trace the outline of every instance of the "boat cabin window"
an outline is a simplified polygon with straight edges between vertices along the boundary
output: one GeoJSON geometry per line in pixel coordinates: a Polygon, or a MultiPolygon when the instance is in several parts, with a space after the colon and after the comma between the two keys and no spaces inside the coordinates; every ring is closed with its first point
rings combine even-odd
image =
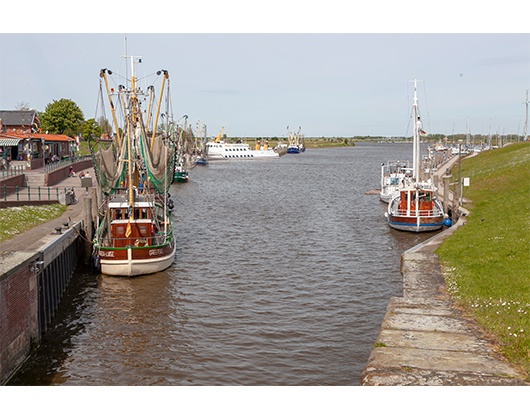
{"type": "Polygon", "coordinates": [[[112,219],[115,220],[119,220],[123,219],[123,215],[124,215],[121,209],[114,209],[116,210],[112,210],[112,219]]]}
{"type": "Polygon", "coordinates": [[[148,219],[149,217],[148,218],[149,213],[147,208],[135,208],[134,215],[136,220],[137,219],[148,219]]]}

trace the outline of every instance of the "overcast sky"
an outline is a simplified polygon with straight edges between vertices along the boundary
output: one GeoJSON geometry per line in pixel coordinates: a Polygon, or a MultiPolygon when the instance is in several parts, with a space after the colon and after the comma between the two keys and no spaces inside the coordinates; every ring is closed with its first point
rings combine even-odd
{"type": "MultiPolygon", "coordinates": [[[[125,75],[124,52],[144,57],[138,72],[148,74],[163,68],[169,71],[175,116],[188,115],[190,123],[207,124],[209,135],[215,135],[223,125],[228,136],[286,136],[288,126],[301,128],[306,137],[372,135],[393,136],[410,135],[409,115],[412,102],[412,79],[419,79],[418,92],[424,127],[429,133],[463,133],[469,128],[471,133],[522,133],[525,121],[525,95],[530,86],[530,34],[522,32],[488,33],[478,26],[477,33],[444,33],[440,27],[432,26],[437,33],[415,33],[404,26],[390,32],[376,25],[375,32],[357,24],[363,19],[352,12],[347,18],[348,25],[343,24],[345,17],[337,11],[337,32],[327,16],[327,26],[287,24],[303,20],[289,8],[289,18],[282,18],[279,26],[256,25],[254,30],[236,20],[216,19],[206,12],[208,25],[204,26],[200,13],[190,20],[177,10],[167,16],[158,16],[158,6],[149,25],[134,25],[121,21],[121,26],[113,24],[112,13],[97,25],[77,24],[75,16],[62,26],[44,25],[23,25],[36,30],[27,33],[19,26],[9,26],[0,33],[0,109],[15,109],[21,102],[41,112],[52,101],[64,98],[73,100],[83,111],[86,119],[95,117],[98,95],[100,68],[107,68],[125,75]],[[50,27],[61,28],[61,33],[47,33],[50,27]]],[[[253,14],[269,16],[269,22],[275,21],[262,9],[253,14]]],[[[313,11],[312,22],[318,22],[320,13],[313,11]]],[[[432,21],[439,13],[429,13],[424,16],[432,21]]],[[[412,26],[426,32],[432,32],[423,25],[412,26]]],[[[46,22],[59,22],[57,17],[46,22]]],[[[413,15],[409,23],[419,19],[413,15]]]]}

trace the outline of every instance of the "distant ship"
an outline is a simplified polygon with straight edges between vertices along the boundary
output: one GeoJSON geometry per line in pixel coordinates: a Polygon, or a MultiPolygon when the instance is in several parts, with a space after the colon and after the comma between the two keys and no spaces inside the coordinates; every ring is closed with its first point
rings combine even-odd
{"type": "MultiPolygon", "coordinates": [[[[304,135],[300,133],[301,127],[299,127],[298,131],[294,132],[288,132],[288,140],[287,153],[292,154],[297,154],[301,152],[305,151],[305,142],[304,135]]],[[[289,127],[286,128],[289,130],[289,127]]]]}
{"type": "Polygon", "coordinates": [[[220,139],[223,130],[223,126],[215,139],[206,143],[206,152],[209,160],[236,160],[268,158],[277,158],[281,155],[274,150],[268,147],[268,143],[264,146],[260,146],[256,150],[252,150],[247,143],[226,143],[220,139]]]}

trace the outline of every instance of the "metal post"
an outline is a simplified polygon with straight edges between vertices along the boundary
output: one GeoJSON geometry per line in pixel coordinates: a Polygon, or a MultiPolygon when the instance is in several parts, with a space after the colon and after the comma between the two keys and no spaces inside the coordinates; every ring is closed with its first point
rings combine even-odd
{"type": "Polygon", "coordinates": [[[451,177],[451,175],[447,174],[442,177],[443,181],[443,199],[444,213],[446,214],[448,213],[449,201],[449,185],[451,177]]]}
{"type": "Polygon", "coordinates": [[[458,169],[458,185],[459,191],[459,205],[462,206],[462,191],[461,172],[461,150],[462,140],[459,140],[459,150],[458,169]]]}

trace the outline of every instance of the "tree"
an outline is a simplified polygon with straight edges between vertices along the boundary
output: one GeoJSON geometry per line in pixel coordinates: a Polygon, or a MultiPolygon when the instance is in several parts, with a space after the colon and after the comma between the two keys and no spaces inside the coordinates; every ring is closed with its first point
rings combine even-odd
{"type": "Polygon", "coordinates": [[[82,111],[73,100],[62,98],[64,99],[56,100],[46,106],[45,111],[40,116],[41,126],[42,132],[47,132],[55,134],[64,134],[73,137],[80,131],[84,122],[84,116],[82,111]]]}
{"type": "Polygon", "coordinates": [[[82,138],[87,139],[91,138],[93,134],[94,138],[100,138],[102,131],[101,125],[96,122],[96,120],[92,118],[87,120],[83,123],[81,134],[82,138]]]}
{"type": "Polygon", "coordinates": [[[17,103],[16,107],[15,108],[16,110],[25,111],[30,110],[29,103],[24,101],[17,103]]]}

